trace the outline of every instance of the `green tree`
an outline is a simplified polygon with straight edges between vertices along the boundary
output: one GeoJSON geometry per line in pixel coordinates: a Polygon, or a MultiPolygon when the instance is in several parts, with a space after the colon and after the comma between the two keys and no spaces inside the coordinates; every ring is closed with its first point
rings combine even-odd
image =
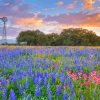
{"type": "Polygon", "coordinates": [[[17,42],[19,43],[23,42],[27,42],[27,45],[42,45],[43,44],[45,40],[44,41],[45,37],[44,33],[38,30],[34,31],[27,30],[29,31],[24,31],[20,32],[18,37],[17,38],[17,42]]]}
{"type": "Polygon", "coordinates": [[[85,46],[90,46],[94,45],[92,46],[100,45],[100,37],[96,35],[93,31],[90,31],[86,29],[78,28],[68,28],[70,29],[65,29],[60,33],[62,34],[53,33],[49,34],[45,34],[42,32],[38,30],[33,31],[35,30],[29,31],[31,30],[25,31],[20,32],[17,38],[17,42],[19,43],[23,42],[27,42],[27,45],[33,45],[48,46],[59,46],[59,45],[63,46],[61,45],[66,46],[82,46],[80,45],[85,46]]]}

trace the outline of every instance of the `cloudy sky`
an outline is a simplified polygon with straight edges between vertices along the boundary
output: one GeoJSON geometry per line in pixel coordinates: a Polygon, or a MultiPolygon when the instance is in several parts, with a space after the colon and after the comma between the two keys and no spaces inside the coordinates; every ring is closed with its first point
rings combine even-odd
{"type": "MultiPolygon", "coordinates": [[[[92,30],[97,33],[96,34],[100,36],[100,0],[0,0],[0,17],[1,17],[5,16],[8,17],[7,28],[7,33],[9,37],[9,38],[13,38],[19,35],[18,34],[18,33],[23,30],[30,30],[28,29],[34,30],[38,29],[46,33],[47,34],[53,32],[61,32],[61,30],[66,28],[73,27],[78,27],[85,28],[91,30],[92,30]]],[[[0,36],[2,32],[2,28],[3,24],[1,20],[0,23],[0,36]]]]}

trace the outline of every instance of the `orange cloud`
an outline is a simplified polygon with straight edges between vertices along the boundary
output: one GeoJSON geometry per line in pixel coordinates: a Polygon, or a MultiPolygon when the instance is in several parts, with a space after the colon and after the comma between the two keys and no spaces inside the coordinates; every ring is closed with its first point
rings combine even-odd
{"type": "Polygon", "coordinates": [[[100,13],[96,13],[94,14],[90,14],[92,15],[87,14],[83,19],[81,23],[82,26],[92,27],[90,26],[95,27],[100,27],[100,13]]]}
{"type": "Polygon", "coordinates": [[[94,1],[92,0],[83,0],[84,3],[83,8],[84,9],[85,8],[89,8],[91,11],[93,9],[93,5],[94,1]]]}
{"type": "Polygon", "coordinates": [[[27,18],[20,18],[16,20],[16,24],[19,25],[25,26],[28,27],[32,27],[40,25],[43,23],[43,20],[36,17],[31,17],[27,18]]]}
{"type": "Polygon", "coordinates": [[[73,2],[70,4],[65,6],[64,8],[67,9],[71,9],[75,7],[77,3],[75,0],[74,2],[73,2]]]}
{"type": "Polygon", "coordinates": [[[64,2],[60,1],[58,1],[57,3],[56,1],[56,5],[60,6],[64,4],[64,2]]]}
{"type": "Polygon", "coordinates": [[[92,14],[87,13],[83,14],[84,13],[81,12],[74,14],[75,13],[63,14],[55,16],[50,16],[44,20],[49,21],[55,21],[61,24],[71,25],[76,26],[86,26],[91,27],[89,26],[96,27],[100,27],[100,13],[96,13],[92,14]]]}

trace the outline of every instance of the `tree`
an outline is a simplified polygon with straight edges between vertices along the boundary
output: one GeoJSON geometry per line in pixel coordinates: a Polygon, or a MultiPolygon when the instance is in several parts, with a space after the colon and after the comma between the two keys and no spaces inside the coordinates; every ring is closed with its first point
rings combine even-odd
{"type": "Polygon", "coordinates": [[[96,45],[97,44],[97,40],[98,36],[96,36],[96,34],[94,32],[90,31],[86,30],[88,29],[76,28],[71,28],[67,29],[64,29],[61,33],[61,35],[60,35],[62,39],[60,40],[63,40],[63,45],[74,45],[72,46],[79,45],[88,45],[86,46],[91,45],[96,45]]]}
{"type": "Polygon", "coordinates": [[[71,28],[67,29],[64,29],[61,33],[61,34],[54,33],[48,34],[47,35],[42,32],[38,30],[33,31],[35,30],[29,31],[31,30],[25,31],[20,32],[18,37],[17,38],[17,42],[19,43],[23,42],[27,42],[27,45],[34,45],[49,46],[59,46],[59,45],[63,46],[61,45],[66,46],[89,46],[94,45],[92,46],[100,45],[100,37],[98,36],[93,32],[86,29],[78,28],[71,28]]]}
{"type": "Polygon", "coordinates": [[[46,40],[47,44],[47,45],[54,46],[56,46],[58,41],[59,35],[56,33],[50,33],[52,34],[47,34],[46,37],[47,42],[46,40]]]}
{"type": "Polygon", "coordinates": [[[27,42],[27,45],[42,45],[44,41],[44,37],[45,37],[44,33],[38,30],[34,31],[33,31],[27,30],[29,31],[24,31],[20,32],[18,37],[17,38],[17,42],[19,43],[23,42],[27,42]]]}

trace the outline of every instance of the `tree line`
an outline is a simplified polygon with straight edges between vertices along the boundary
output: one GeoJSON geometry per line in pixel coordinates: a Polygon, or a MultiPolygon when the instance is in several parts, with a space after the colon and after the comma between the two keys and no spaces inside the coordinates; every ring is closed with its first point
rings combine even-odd
{"type": "Polygon", "coordinates": [[[64,29],[60,34],[56,33],[46,34],[42,32],[39,30],[31,30],[33,31],[29,30],[20,32],[17,38],[17,40],[18,44],[25,43],[28,45],[41,46],[99,46],[100,44],[100,36],[97,36],[95,33],[95,32],[87,30],[88,29],[76,28],[71,28],[67,29],[64,29]]]}

